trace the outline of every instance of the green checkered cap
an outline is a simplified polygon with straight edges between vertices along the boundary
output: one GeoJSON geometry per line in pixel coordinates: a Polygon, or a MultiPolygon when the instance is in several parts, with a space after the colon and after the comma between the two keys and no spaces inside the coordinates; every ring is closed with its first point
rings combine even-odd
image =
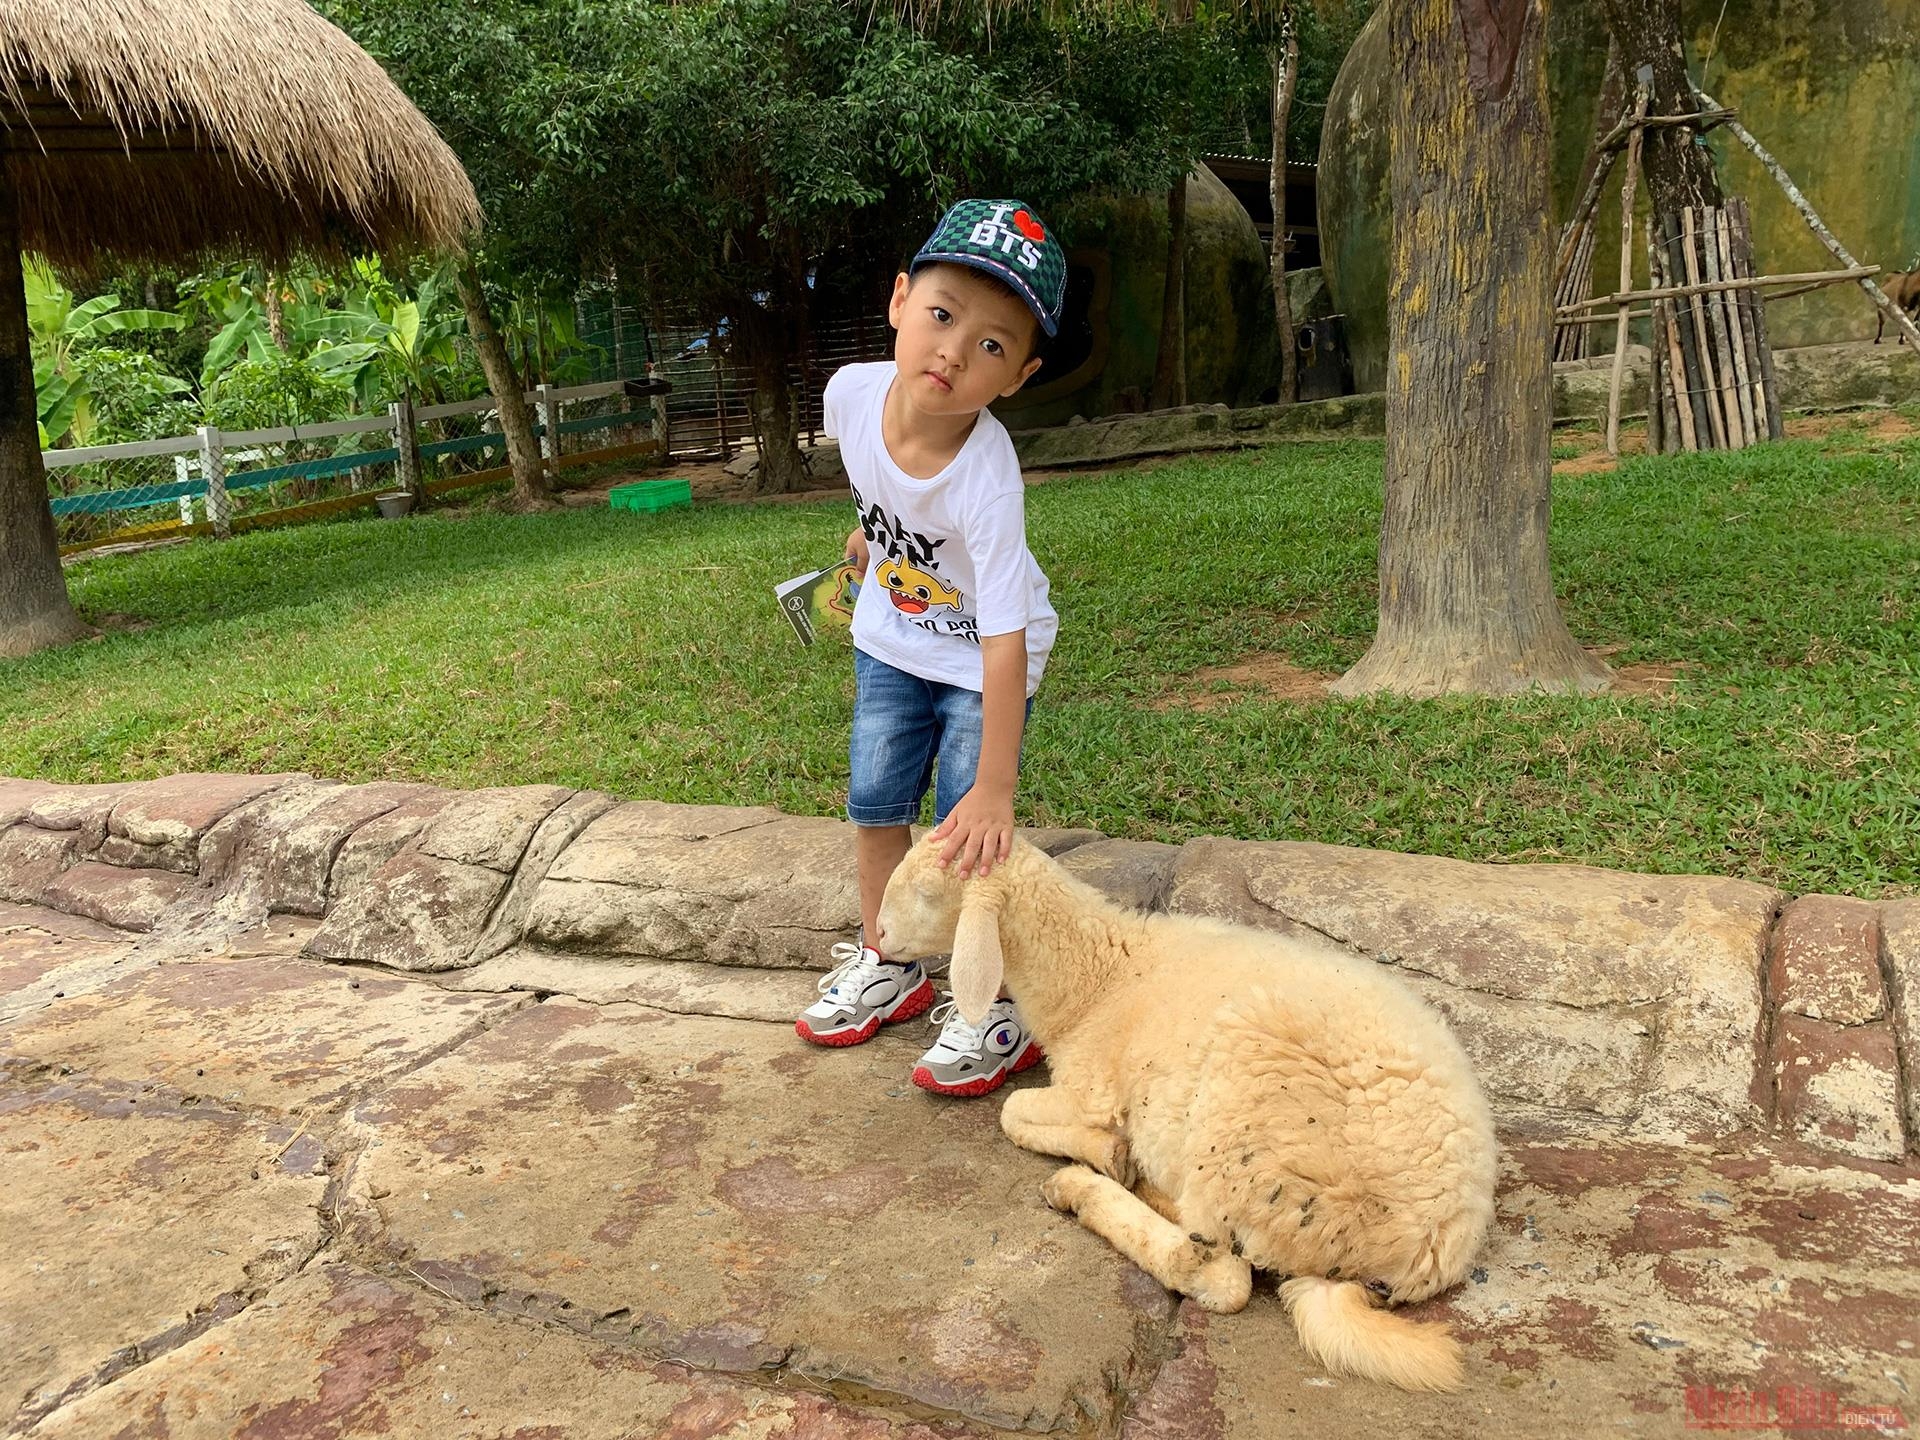
{"type": "Polygon", "coordinates": [[[1012,288],[1034,313],[1047,337],[1055,337],[1064,302],[1067,276],[1066,256],[1056,237],[1044,227],[1030,208],[1016,200],[969,199],[959,202],[948,211],[909,265],[909,274],[930,263],[949,263],[972,267],[997,278],[1012,288]]]}

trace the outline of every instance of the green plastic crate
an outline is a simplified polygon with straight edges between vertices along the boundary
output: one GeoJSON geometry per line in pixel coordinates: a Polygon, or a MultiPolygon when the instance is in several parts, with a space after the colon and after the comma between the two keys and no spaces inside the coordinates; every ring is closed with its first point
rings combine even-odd
{"type": "Polygon", "coordinates": [[[685,479],[660,479],[626,484],[612,487],[608,493],[611,509],[647,512],[692,505],[691,482],[685,479]]]}

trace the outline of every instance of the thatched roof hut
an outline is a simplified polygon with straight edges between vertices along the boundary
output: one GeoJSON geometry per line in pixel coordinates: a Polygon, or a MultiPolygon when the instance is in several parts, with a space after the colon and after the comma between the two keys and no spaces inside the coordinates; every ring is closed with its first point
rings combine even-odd
{"type": "Polygon", "coordinates": [[[457,158],[373,59],[300,0],[6,0],[0,7],[0,475],[0,658],[71,640],[85,631],[67,599],[38,445],[29,343],[17,255],[23,247],[84,270],[117,258],[175,262],[223,249],[275,261],[296,250],[332,252],[454,247],[479,222],[478,200],[457,158]]]}
{"type": "Polygon", "coordinates": [[[373,59],[301,0],[10,0],[0,8],[0,125],[24,246],[67,265],[89,266],[102,256],[168,261],[215,249],[276,258],[298,249],[329,251],[453,246],[479,219],[475,193],[453,152],[373,59]]]}

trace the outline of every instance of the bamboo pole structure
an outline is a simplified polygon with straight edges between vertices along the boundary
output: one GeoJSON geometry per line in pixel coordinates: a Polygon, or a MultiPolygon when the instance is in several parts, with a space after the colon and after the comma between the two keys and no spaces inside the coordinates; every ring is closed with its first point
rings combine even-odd
{"type": "MultiPolygon", "coordinates": [[[[1669,369],[1671,363],[1664,307],[1657,300],[1649,306],[1650,371],[1648,408],[1649,422],[1648,453],[1664,453],[1676,447],[1679,436],[1677,409],[1674,403],[1675,388],[1671,383],[1669,369]]],[[[1649,284],[1658,285],[1663,278],[1655,215],[1649,213],[1645,227],[1649,284]]]]}
{"type": "Polygon", "coordinates": [[[1563,318],[1571,313],[1600,310],[1611,310],[1619,304],[1644,300],[1678,298],[1718,290],[1759,289],[1777,285],[1792,285],[1802,287],[1786,293],[1803,293],[1807,289],[1856,280],[1879,273],[1880,266],[1857,266],[1842,270],[1815,272],[1797,272],[1770,276],[1744,277],[1737,280],[1657,287],[1597,297],[1562,307],[1555,318],[1563,318]]]}
{"type": "MultiPolygon", "coordinates": [[[[1644,131],[1642,127],[1650,97],[1647,87],[1643,83],[1637,90],[1621,198],[1620,286],[1622,292],[1630,292],[1632,287],[1632,240],[1634,205],[1644,131]]],[[[1618,309],[1615,346],[1610,384],[1606,434],[1606,451],[1611,456],[1618,456],[1618,430],[1620,399],[1629,329],[1630,302],[1623,302],[1618,309]]]]}
{"type": "Polygon", "coordinates": [[[1596,228],[1590,223],[1574,233],[1571,228],[1562,236],[1562,244],[1572,243],[1570,262],[1561,276],[1555,298],[1554,361],[1568,361],[1584,358],[1587,348],[1587,333],[1584,320],[1563,318],[1563,312],[1578,303],[1591,288],[1591,260],[1596,228]]]}
{"type": "Polygon", "coordinates": [[[1714,448],[1731,448],[1708,323],[1708,311],[1700,297],[1714,286],[1701,284],[1701,266],[1697,249],[1693,206],[1687,206],[1681,211],[1682,263],[1690,290],[1687,307],[1692,320],[1701,385],[1705,396],[1714,448]]]}
{"type": "Polygon", "coordinates": [[[1700,245],[1703,274],[1717,286],[1703,296],[1709,319],[1709,335],[1714,351],[1714,361],[1721,388],[1721,401],[1731,449],[1744,448],[1749,442],[1748,417],[1743,416],[1734,359],[1734,348],[1727,315],[1727,292],[1718,286],[1722,276],[1715,238],[1715,208],[1702,206],[1697,213],[1696,235],[1700,245]]]}
{"type": "MultiPolygon", "coordinates": [[[[1713,448],[1707,396],[1698,350],[1697,338],[1691,323],[1691,305],[1682,297],[1668,298],[1669,317],[1683,356],[1684,367],[1681,375],[1694,417],[1698,450],[1713,448]]],[[[1660,217],[1665,246],[1664,274],[1670,284],[1676,284],[1685,275],[1683,241],[1677,213],[1660,217]]]]}
{"type": "MultiPolygon", "coordinates": [[[[1851,268],[1862,268],[1827,227],[1785,170],[1755,137],[1734,119],[1729,119],[1727,123],[1734,134],[1776,181],[1817,237],[1842,265],[1851,268]]],[[[1916,347],[1920,349],[1920,328],[1867,276],[1860,276],[1859,283],[1883,314],[1894,321],[1896,328],[1903,331],[1916,347]]],[[[1715,102],[1703,92],[1697,92],[1703,105],[1713,106],[1715,102]]]]}
{"type": "Polygon", "coordinates": [[[1597,148],[1603,151],[1614,150],[1627,143],[1632,131],[1677,126],[1687,126],[1703,133],[1722,124],[1732,124],[1739,111],[1730,108],[1710,107],[1700,111],[1672,115],[1646,116],[1630,121],[1624,118],[1600,143],[1597,148]]]}
{"type": "MultiPolygon", "coordinates": [[[[1736,350],[1737,370],[1742,388],[1743,407],[1750,435],[1755,443],[1761,438],[1767,419],[1765,398],[1759,387],[1758,357],[1752,328],[1753,292],[1748,289],[1728,291],[1726,297],[1738,342],[1736,350]]],[[[1730,278],[1740,278],[1747,261],[1735,239],[1730,213],[1724,206],[1717,214],[1718,241],[1723,260],[1723,274],[1730,278]]]]}
{"type": "MultiPolygon", "coordinates": [[[[1785,438],[1771,347],[1766,334],[1766,296],[1753,306],[1754,331],[1762,386],[1767,408],[1769,438],[1775,440],[1785,438]]],[[[1751,265],[1753,251],[1750,213],[1745,197],[1735,197],[1730,203],[1735,225],[1742,238],[1742,249],[1751,265]]]]}
{"type": "MultiPolygon", "coordinates": [[[[1728,402],[1729,414],[1738,416],[1742,447],[1757,439],[1750,393],[1747,384],[1744,344],[1738,321],[1735,291],[1723,290],[1712,294],[1710,302],[1718,314],[1718,331],[1724,378],[1731,392],[1728,402]]],[[[1733,278],[1727,253],[1721,238],[1722,213],[1718,206],[1703,209],[1702,242],[1711,278],[1729,280],[1733,278]]]]}
{"type": "MultiPolygon", "coordinates": [[[[1564,327],[1586,327],[1614,324],[1617,318],[1615,313],[1592,313],[1559,318],[1555,324],[1564,327]]],[[[1628,318],[1637,320],[1650,318],[1654,311],[1650,309],[1632,309],[1628,318]]]]}
{"type": "Polygon", "coordinates": [[[1570,222],[1568,231],[1564,232],[1561,254],[1557,257],[1554,281],[1556,295],[1564,283],[1573,261],[1572,246],[1565,243],[1565,237],[1591,231],[1590,221],[1617,156],[1617,149],[1604,151],[1591,177],[1586,191],[1570,222]]]}

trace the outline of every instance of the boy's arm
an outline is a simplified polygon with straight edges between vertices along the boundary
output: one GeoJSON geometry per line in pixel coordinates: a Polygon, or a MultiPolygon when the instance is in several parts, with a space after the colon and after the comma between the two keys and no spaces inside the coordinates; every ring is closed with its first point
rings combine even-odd
{"type": "Polygon", "coordinates": [[[1025,629],[981,638],[983,670],[981,751],[973,785],[937,829],[934,836],[947,838],[941,857],[944,866],[957,860],[962,878],[975,871],[983,877],[1010,854],[1014,830],[1014,799],[1025,714],[1027,663],[1025,629]]]}

